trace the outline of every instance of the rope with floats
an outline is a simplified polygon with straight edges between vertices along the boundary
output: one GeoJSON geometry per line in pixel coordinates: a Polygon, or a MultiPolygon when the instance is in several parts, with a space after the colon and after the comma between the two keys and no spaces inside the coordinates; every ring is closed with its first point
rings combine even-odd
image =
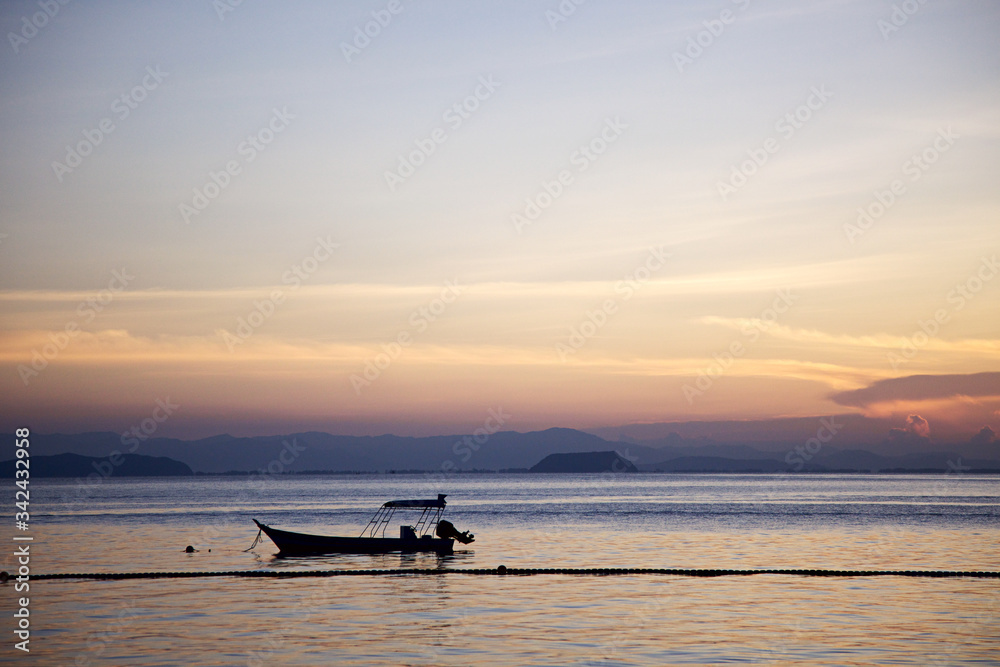
{"type": "MultiPolygon", "coordinates": [[[[74,573],[64,573],[31,575],[30,580],[108,580],[174,578],[223,577],[288,578],[307,577],[427,575],[489,575],[512,576],[547,575],[590,575],[613,576],[664,575],[692,577],[742,576],[767,574],[818,577],[860,577],[893,576],[929,578],[1000,578],[1000,571],[886,570],[773,569],[693,569],[633,568],[511,568],[502,565],[493,569],[427,569],[281,570],[202,571],[74,573]]],[[[0,572],[0,584],[14,577],[6,572],[0,572]]]]}

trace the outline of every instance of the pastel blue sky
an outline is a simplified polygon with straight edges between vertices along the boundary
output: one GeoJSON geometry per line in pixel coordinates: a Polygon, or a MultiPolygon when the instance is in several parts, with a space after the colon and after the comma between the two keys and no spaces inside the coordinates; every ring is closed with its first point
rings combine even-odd
{"type": "MultiPolygon", "coordinates": [[[[521,420],[511,428],[600,425],[669,419],[820,414],[839,409],[829,395],[908,374],[1000,371],[1000,282],[987,277],[1000,241],[1000,191],[996,186],[1000,139],[1000,7],[987,0],[959,3],[924,2],[892,32],[893,2],[587,2],[552,27],[560,2],[430,3],[348,2],[270,2],[247,0],[220,15],[226,0],[69,3],[33,33],[24,24],[42,11],[37,1],[0,3],[0,124],[1,387],[12,409],[42,430],[126,427],[166,394],[185,406],[167,426],[184,435],[314,428],[347,432],[447,432],[478,424],[488,407],[501,404],[521,420]],[[369,385],[352,382],[403,331],[414,339],[369,385]],[[411,174],[391,189],[385,175],[432,136],[445,137],[411,174]],[[567,178],[554,202],[519,232],[512,220],[562,174],[567,178]],[[104,121],[115,126],[70,173],[56,167],[104,121]],[[245,341],[226,339],[277,289],[282,300],[245,341]],[[694,399],[686,391],[736,342],[744,351],[694,399]],[[349,62],[343,48],[373,17],[392,18],[349,62]],[[946,319],[902,364],[890,361],[939,310],[946,319]],[[133,277],[100,311],[84,306],[124,268],[133,277]],[[609,298],[616,310],[576,349],[571,338],[609,298]],[[886,203],[896,180],[894,202],[866,229],[856,228],[859,207],[878,211],[877,192],[886,203]],[[186,214],[214,175],[228,183],[203,211],[186,214]],[[82,331],[54,355],[42,350],[71,321],[82,331]],[[767,318],[780,289],[795,295],[790,307],[767,318]],[[449,279],[462,287],[454,302],[435,304],[449,279]],[[129,108],[119,98],[145,82],[144,99],[129,108]],[[698,38],[706,45],[679,69],[677,58],[698,38]],[[245,141],[270,129],[274,140],[258,151],[245,141]],[[670,258],[649,269],[650,248],[670,258]],[[588,144],[604,151],[592,160],[579,151],[588,144]],[[431,321],[419,309],[442,308],[431,321]]],[[[973,431],[993,416],[1000,399],[982,396],[936,410],[973,431]]],[[[883,405],[901,414],[919,405],[883,405]]]]}

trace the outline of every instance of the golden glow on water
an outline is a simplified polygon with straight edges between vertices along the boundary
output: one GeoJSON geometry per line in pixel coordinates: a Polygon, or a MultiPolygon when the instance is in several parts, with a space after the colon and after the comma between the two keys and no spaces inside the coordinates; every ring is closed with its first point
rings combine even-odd
{"type": "MultiPolygon", "coordinates": [[[[727,577],[537,575],[533,576],[399,575],[278,580],[225,578],[32,582],[32,658],[45,665],[474,665],[655,665],[724,663],[846,665],[895,664],[992,664],[1000,655],[1000,585],[996,580],[909,578],[818,578],[778,575],[727,577]]],[[[477,541],[443,558],[428,554],[275,559],[271,542],[244,553],[256,532],[248,516],[261,516],[280,527],[333,534],[358,534],[373,498],[420,497],[421,477],[285,479],[254,502],[239,497],[233,480],[157,481],[123,480],[99,490],[83,504],[60,506],[60,483],[39,484],[40,508],[50,499],[51,516],[39,522],[32,554],[33,572],[390,568],[595,567],[907,569],[1000,570],[999,478],[967,477],[934,497],[934,479],[897,479],[647,476],[596,481],[589,477],[470,476],[450,481],[449,514],[458,527],[476,532],[477,541]],[[858,494],[872,499],[873,514],[858,505],[858,494]],[[592,499],[580,489],[594,486],[592,499]],[[200,551],[183,553],[189,543],[200,551]]],[[[0,614],[13,612],[13,595],[3,595],[0,614]]]]}
{"type": "Polygon", "coordinates": [[[926,579],[827,579],[764,575],[750,578],[608,577],[548,575],[527,577],[404,576],[384,577],[345,577],[311,580],[168,580],[157,582],[47,583],[35,601],[44,610],[34,618],[38,627],[60,628],[60,632],[39,635],[39,654],[70,665],[80,654],[95,664],[304,665],[329,664],[383,665],[492,664],[715,664],[732,661],[772,664],[934,664],[963,664],[995,660],[1000,650],[1000,592],[994,582],[926,579]]]}

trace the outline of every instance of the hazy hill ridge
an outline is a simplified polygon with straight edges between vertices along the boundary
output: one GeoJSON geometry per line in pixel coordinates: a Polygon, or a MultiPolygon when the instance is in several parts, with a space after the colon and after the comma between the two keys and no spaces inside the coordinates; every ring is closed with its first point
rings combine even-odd
{"type": "Polygon", "coordinates": [[[855,446],[865,439],[852,437],[847,426],[842,447],[839,436],[827,444],[806,444],[817,421],[801,420],[800,436],[793,439],[789,428],[779,429],[780,439],[739,439],[724,428],[725,439],[702,435],[684,437],[675,432],[649,440],[613,441],[575,429],[557,428],[524,433],[504,431],[476,438],[470,435],[420,437],[382,436],[347,436],[313,432],[257,437],[216,436],[197,440],[161,438],[125,442],[117,433],[37,434],[32,441],[32,457],[70,453],[103,459],[129,454],[169,458],[182,462],[198,473],[222,473],[232,471],[271,473],[322,471],[423,471],[443,473],[477,470],[528,469],[552,454],[615,451],[641,471],[668,471],[758,472],[915,470],[948,472],[957,470],[1000,469],[1000,449],[995,441],[988,444],[915,442],[912,451],[896,451],[898,444],[880,442],[869,435],[870,446],[855,446]]]}
{"type": "MultiPolygon", "coordinates": [[[[30,475],[35,478],[87,478],[91,475],[97,475],[103,479],[108,477],[189,476],[194,474],[193,470],[185,463],[166,457],[155,457],[132,454],[107,457],[91,457],[67,452],[53,455],[35,455],[30,458],[30,475]]],[[[15,459],[0,462],[0,476],[13,479],[15,474],[15,459]]]]}

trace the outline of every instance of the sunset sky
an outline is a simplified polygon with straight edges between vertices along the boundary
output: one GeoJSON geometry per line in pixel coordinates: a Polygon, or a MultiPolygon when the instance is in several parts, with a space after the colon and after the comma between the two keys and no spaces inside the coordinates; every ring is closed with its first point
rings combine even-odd
{"type": "Polygon", "coordinates": [[[301,432],[420,435],[471,431],[502,406],[513,430],[687,420],[746,419],[855,412],[899,419],[920,413],[934,430],[976,433],[984,424],[1000,429],[1000,5],[990,0],[948,3],[833,0],[802,3],[700,2],[301,2],[230,1],[50,3],[0,3],[4,43],[0,50],[0,373],[4,429],[28,425],[37,432],[123,431],[153,414],[159,399],[175,406],[157,434],[185,437],[301,432]]]}

